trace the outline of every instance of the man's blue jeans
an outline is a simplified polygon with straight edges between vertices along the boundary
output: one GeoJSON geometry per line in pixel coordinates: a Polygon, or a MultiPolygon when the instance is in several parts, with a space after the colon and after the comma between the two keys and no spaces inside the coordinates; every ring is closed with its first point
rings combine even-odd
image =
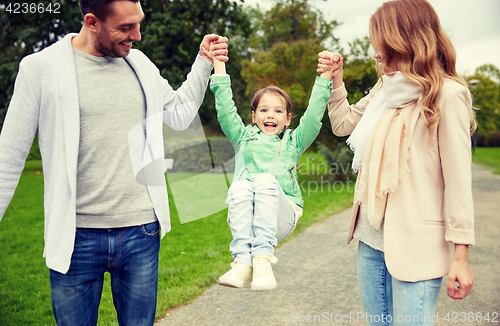
{"type": "Polygon", "coordinates": [[[65,274],[50,270],[51,293],[53,309],[57,324],[60,326],[97,325],[98,309],[103,287],[104,273],[108,271],[111,275],[111,287],[119,324],[132,326],[153,325],[155,317],[158,281],[158,259],[160,244],[159,225],[158,221],[146,225],[122,228],[106,229],[90,229],[78,228],[76,233],[74,250],[69,271],[65,274]]]}
{"type": "Polygon", "coordinates": [[[415,282],[406,282],[398,280],[392,277],[386,268],[384,253],[371,247],[360,240],[358,248],[358,282],[361,300],[366,320],[368,326],[396,326],[400,325],[411,326],[432,326],[435,319],[436,308],[442,277],[434,279],[415,282]]]}

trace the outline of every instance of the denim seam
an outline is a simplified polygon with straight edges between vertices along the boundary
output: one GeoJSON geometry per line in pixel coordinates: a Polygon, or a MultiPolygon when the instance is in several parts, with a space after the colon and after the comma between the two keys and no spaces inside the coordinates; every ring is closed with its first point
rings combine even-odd
{"type": "Polygon", "coordinates": [[[145,229],[144,225],[141,226],[141,231],[145,236],[149,237],[153,237],[157,236],[160,230],[161,229],[156,230],[153,234],[148,233],[145,229]]]}
{"type": "Polygon", "coordinates": [[[119,241],[118,252],[118,257],[115,261],[111,262],[111,257],[108,258],[108,268],[112,267],[119,263],[121,259],[123,248],[123,237],[120,231],[120,233],[118,236],[119,241]]]}

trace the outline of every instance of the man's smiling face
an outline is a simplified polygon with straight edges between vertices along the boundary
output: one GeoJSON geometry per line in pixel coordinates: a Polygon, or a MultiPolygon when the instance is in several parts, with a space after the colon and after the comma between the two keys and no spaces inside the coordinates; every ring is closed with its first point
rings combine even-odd
{"type": "Polygon", "coordinates": [[[144,14],[141,7],[140,2],[135,3],[131,1],[114,1],[110,6],[110,13],[103,22],[101,21],[100,27],[97,33],[94,46],[96,50],[100,53],[114,57],[124,57],[128,55],[132,46],[132,42],[141,40],[140,28],[140,24],[144,18],[144,14]]]}

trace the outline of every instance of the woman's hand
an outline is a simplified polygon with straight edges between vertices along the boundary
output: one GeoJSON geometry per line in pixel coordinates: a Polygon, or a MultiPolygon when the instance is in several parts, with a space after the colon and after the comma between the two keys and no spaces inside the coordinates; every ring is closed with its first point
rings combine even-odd
{"type": "Polygon", "coordinates": [[[473,286],[473,282],[474,278],[468,264],[468,246],[466,245],[455,244],[455,248],[453,260],[450,267],[448,275],[448,281],[447,292],[448,296],[454,299],[464,299],[468,295],[471,290],[473,286]],[[455,282],[459,283],[458,284],[457,288],[455,288],[455,282]]]}
{"type": "Polygon", "coordinates": [[[335,89],[339,87],[343,84],[343,59],[341,55],[337,53],[333,53],[325,50],[318,54],[318,65],[317,72],[321,74],[321,77],[328,79],[332,79],[333,81],[332,87],[335,89]]]}

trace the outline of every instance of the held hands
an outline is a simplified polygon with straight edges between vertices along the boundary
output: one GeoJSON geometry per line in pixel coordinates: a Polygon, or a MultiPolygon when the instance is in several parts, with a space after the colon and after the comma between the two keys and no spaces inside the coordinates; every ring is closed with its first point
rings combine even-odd
{"type": "Polygon", "coordinates": [[[337,88],[341,86],[343,82],[342,80],[343,76],[343,57],[339,54],[330,52],[325,50],[318,54],[318,65],[317,72],[320,73],[322,78],[329,79],[333,79],[333,89],[337,88]]]}
{"type": "Polygon", "coordinates": [[[200,45],[200,55],[214,64],[214,57],[221,62],[226,62],[229,60],[228,56],[228,44],[227,46],[228,38],[224,37],[213,34],[207,34],[200,45]]]}
{"type": "MultiPolygon", "coordinates": [[[[213,60],[214,68],[214,74],[217,75],[226,75],[225,62],[219,59],[219,56],[216,55],[216,50],[217,41],[211,41],[210,44],[209,50],[207,54],[213,60]]],[[[219,37],[220,40],[223,37],[219,37]]],[[[226,45],[227,47],[227,42],[226,45]]]]}
{"type": "Polygon", "coordinates": [[[469,267],[468,262],[468,248],[466,245],[462,245],[456,244],[455,249],[454,257],[449,269],[447,291],[448,296],[454,299],[464,299],[468,295],[472,288],[474,279],[469,267]],[[456,289],[455,287],[455,282],[459,283],[456,289]]]}

